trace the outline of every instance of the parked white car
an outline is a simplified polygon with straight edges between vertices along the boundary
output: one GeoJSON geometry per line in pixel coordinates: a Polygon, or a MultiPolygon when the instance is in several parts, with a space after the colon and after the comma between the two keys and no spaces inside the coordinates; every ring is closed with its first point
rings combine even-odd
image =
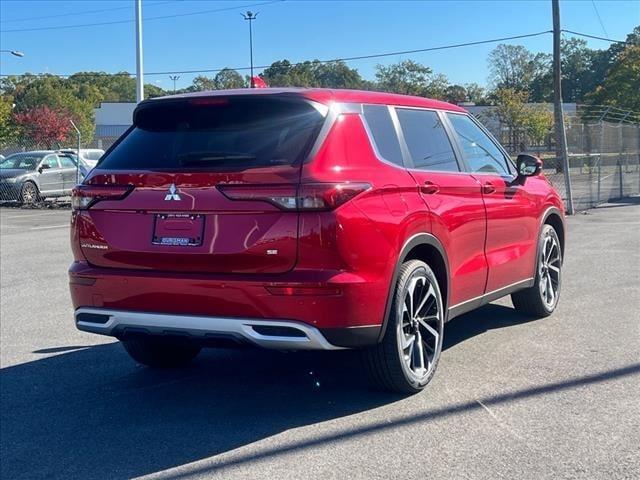
{"type": "MultiPolygon", "coordinates": [[[[81,149],[80,154],[81,160],[90,168],[94,168],[99,160],[105,152],[101,149],[81,149]]],[[[63,149],[62,152],[76,154],[77,149],[63,149]]]]}

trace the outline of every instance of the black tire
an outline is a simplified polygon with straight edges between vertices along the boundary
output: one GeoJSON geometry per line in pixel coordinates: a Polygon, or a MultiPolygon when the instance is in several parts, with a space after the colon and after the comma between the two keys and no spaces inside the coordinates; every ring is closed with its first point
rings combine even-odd
{"type": "Polygon", "coordinates": [[[22,186],[19,199],[22,204],[29,205],[36,203],[40,197],[38,187],[34,183],[30,181],[26,181],[22,186]]]}
{"type": "MultiPolygon", "coordinates": [[[[429,382],[435,373],[442,346],[444,313],[441,292],[435,275],[428,265],[418,260],[409,260],[403,264],[400,270],[393,295],[392,304],[383,339],[379,344],[361,351],[365,368],[371,379],[376,385],[390,391],[408,394],[413,394],[421,391],[429,382]],[[430,342],[433,358],[427,362],[428,366],[423,375],[419,375],[405,362],[410,361],[409,357],[413,358],[414,350],[410,350],[410,355],[405,355],[399,335],[405,335],[405,342],[408,335],[412,335],[404,329],[411,328],[411,322],[406,322],[408,312],[403,310],[411,282],[421,276],[425,277],[433,288],[433,295],[426,294],[430,299],[423,309],[418,309],[417,313],[423,312],[428,319],[435,310],[437,318],[437,327],[438,337],[425,335],[417,355],[424,353],[428,355],[427,342],[430,342]]],[[[418,331],[425,326],[417,325],[418,331]]],[[[414,338],[413,345],[419,344],[414,338]]]]}
{"type": "Polygon", "coordinates": [[[511,297],[513,304],[517,311],[525,315],[537,318],[542,318],[551,315],[557,306],[561,289],[562,251],[560,241],[556,231],[551,225],[545,224],[541,232],[538,245],[538,253],[535,270],[536,272],[534,284],[532,287],[513,293],[511,297]],[[554,262],[550,267],[550,262],[546,261],[545,256],[545,246],[548,242],[552,242],[554,246],[551,253],[554,262]],[[550,286],[557,288],[554,292],[553,301],[549,301],[549,297],[545,292],[550,286]],[[546,280],[548,277],[553,284],[547,284],[546,280]],[[550,268],[557,268],[557,277],[554,269],[550,268]]]}
{"type": "Polygon", "coordinates": [[[178,343],[170,338],[146,336],[134,336],[121,339],[121,342],[127,352],[136,362],[155,368],[173,368],[186,366],[197,356],[201,349],[199,346],[186,343],[178,343]]]}

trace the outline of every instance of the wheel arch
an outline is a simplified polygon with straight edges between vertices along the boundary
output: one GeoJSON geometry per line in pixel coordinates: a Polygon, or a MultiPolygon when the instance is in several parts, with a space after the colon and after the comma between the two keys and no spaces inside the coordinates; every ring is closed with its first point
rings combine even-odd
{"type": "Polygon", "coordinates": [[[555,230],[559,238],[562,256],[564,259],[565,247],[565,225],[562,214],[559,209],[555,207],[550,207],[552,208],[547,209],[543,217],[541,228],[545,225],[551,225],[555,230]]]}
{"type": "Polygon", "coordinates": [[[378,340],[378,342],[383,340],[389,318],[393,296],[399,273],[402,264],[408,260],[420,260],[426,263],[434,272],[443,296],[443,307],[445,315],[444,320],[447,321],[447,314],[449,302],[450,280],[448,259],[444,248],[439,240],[433,235],[426,233],[423,233],[412,236],[403,246],[398,256],[389,287],[383,320],[378,340]]]}

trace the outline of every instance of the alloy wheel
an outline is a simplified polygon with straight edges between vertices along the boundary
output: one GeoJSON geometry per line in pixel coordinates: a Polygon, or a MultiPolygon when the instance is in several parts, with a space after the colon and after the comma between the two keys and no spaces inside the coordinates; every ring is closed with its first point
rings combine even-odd
{"type": "Polygon", "coordinates": [[[31,182],[26,182],[22,189],[21,195],[21,199],[22,203],[27,204],[31,204],[36,202],[37,198],[37,188],[31,182]]]}
{"type": "Polygon", "coordinates": [[[544,237],[539,266],[539,286],[542,299],[548,309],[552,309],[557,301],[561,278],[561,252],[559,244],[555,236],[549,233],[544,237]]]}
{"type": "Polygon", "coordinates": [[[417,270],[409,281],[407,287],[401,309],[401,318],[398,324],[398,339],[401,358],[405,367],[412,376],[418,380],[426,378],[434,369],[441,351],[443,328],[443,317],[436,291],[430,281],[421,270],[417,270]]]}

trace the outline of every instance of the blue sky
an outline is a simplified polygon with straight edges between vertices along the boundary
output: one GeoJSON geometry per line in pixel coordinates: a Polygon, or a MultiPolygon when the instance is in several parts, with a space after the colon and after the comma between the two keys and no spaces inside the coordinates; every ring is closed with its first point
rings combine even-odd
{"type": "MultiPolygon", "coordinates": [[[[239,13],[248,9],[260,12],[254,26],[254,57],[256,65],[263,65],[282,58],[297,61],[317,58],[328,59],[414,49],[543,31],[551,28],[551,0],[523,1],[350,1],[285,1],[269,3],[263,1],[143,0],[145,72],[155,72],[249,66],[248,26],[239,13]],[[229,10],[154,20],[155,16],[178,15],[217,9],[229,10]]],[[[25,52],[23,59],[2,53],[0,68],[2,74],[31,72],[65,74],[81,71],[135,71],[134,24],[130,23],[36,31],[7,31],[11,30],[133,20],[133,0],[62,0],[0,0],[0,44],[2,49],[15,49],[25,52]]],[[[622,40],[640,21],[640,1],[584,0],[561,0],[562,28],[622,40]]],[[[438,73],[443,73],[454,83],[476,82],[485,85],[488,76],[487,55],[495,45],[483,45],[449,50],[350,62],[366,78],[373,78],[376,63],[388,64],[408,58],[424,63],[438,73]]],[[[533,51],[550,52],[551,34],[512,42],[520,43],[533,51]]],[[[172,84],[167,75],[146,76],[145,81],[168,89],[172,84]]],[[[189,85],[194,75],[182,73],[178,87],[189,85]]],[[[591,48],[606,48],[609,43],[589,39],[591,48]]]]}

